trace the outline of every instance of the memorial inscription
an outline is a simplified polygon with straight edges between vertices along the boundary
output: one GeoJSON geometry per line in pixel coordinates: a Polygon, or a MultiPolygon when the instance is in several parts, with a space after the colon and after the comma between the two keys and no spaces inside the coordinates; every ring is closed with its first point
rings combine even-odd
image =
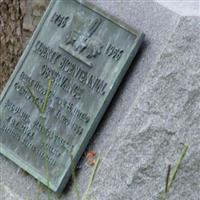
{"type": "Polygon", "coordinates": [[[69,178],[71,173],[70,166],[71,164],[70,155],[71,153],[77,163],[82,154],[121,81],[138,50],[143,39],[144,35],[119,22],[90,4],[81,2],[77,0],[52,0],[45,14],[26,49],[19,62],[14,73],[10,79],[1,95],[0,104],[0,152],[56,192],[61,192],[69,178]],[[41,123],[40,114],[36,108],[35,101],[37,100],[38,104],[42,104],[46,96],[48,96],[48,103],[43,114],[44,124],[41,123]],[[45,159],[48,164],[49,177],[46,177],[45,170],[45,159]],[[48,84],[50,80],[52,84],[49,92],[48,84]],[[38,99],[34,99],[29,88],[38,99]],[[45,134],[42,136],[43,129],[45,134]],[[42,142],[45,136],[45,141],[42,142]]]}

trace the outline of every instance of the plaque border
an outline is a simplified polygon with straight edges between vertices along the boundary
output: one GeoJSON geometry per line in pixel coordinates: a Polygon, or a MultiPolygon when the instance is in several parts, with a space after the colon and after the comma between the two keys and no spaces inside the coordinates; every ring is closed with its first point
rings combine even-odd
{"type": "MultiPolygon", "coordinates": [[[[136,39],[131,48],[132,52],[126,56],[124,66],[119,76],[115,80],[112,87],[96,117],[93,120],[93,122],[85,138],[80,142],[81,144],[77,150],[73,153],[76,164],[81,157],[84,151],[87,146],[90,139],[94,133],[107,108],[109,105],[115,93],[123,78],[140,47],[142,42],[145,35],[137,31],[116,17],[107,13],[107,12],[92,3],[84,1],[78,0],[72,0],[87,8],[118,26],[131,34],[135,35],[136,39]]],[[[25,49],[16,66],[14,71],[10,77],[3,90],[0,96],[0,106],[8,91],[20,70],[29,53],[32,48],[34,43],[42,29],[42,27],[52,10],[56,2],[62,0],[51,0],[48,7],[40,21],[25,49]]],[[[17,165],[22,168],[45,185],[48,185],[45,176],[40,175],[31,165],[23,160],[2,144],[0,147],[0,153],[11,160],[17,165]]],[[[69,161],[66,169],[59,178],[60,178],[59,184],[57,185],[50,183],[50,189],[57,193],[61,193],[65,187],[71,175],[71,170],[69,161]]],[[[1,115],[1,108],[0,113],[1,115]]]]}

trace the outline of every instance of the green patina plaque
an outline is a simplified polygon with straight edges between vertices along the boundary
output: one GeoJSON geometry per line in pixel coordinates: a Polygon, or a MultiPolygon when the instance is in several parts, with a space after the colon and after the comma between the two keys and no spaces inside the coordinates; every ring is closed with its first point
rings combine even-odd
{"type": "Polygon", "coordinates": [[[95,7],[87,3],[81,2],[74,0],[52,0],[46,12],[21,58],[13,74],[1,95],[0,104],[0,152],[43,183],[47,185],[55,192],[61,192],[65,186],[71,174],[70,164],[71,166],[70,152],[77,163],[80,158],[119,85],[140,46],[143,39],[144,35],[134,30],[95,7]],[[46,95],[50,78],[52,85],[48,100],[48,104],[43,115],[44,123],[41,122],[40,115],[30,91],[31,90],[37,98],[37,102],[42,103],[46,95]]]}

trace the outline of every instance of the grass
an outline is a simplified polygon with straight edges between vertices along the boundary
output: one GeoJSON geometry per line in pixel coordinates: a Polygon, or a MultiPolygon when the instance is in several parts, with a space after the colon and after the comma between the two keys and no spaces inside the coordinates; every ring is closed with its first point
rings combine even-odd
{"type": "Polygon", "coordinates": [[[172,187],[175,181],[177,174],[180,169],[181,164],[185,157],[188,149],[189,148],[188,145],[184,144],[184,146],[180,155],[176,163],[174,168],[172,169],[171,170],[171,165],[168,166],[167,174],[165,184],[165,189],[163,197],[162,195],[162,200],[165,200],[167,195],[172,187]]]}
{"type": "MultiPolygon", "coordinates": [[[[42,128],[41,134],[42,136],[42,143],[44,148],[45,158],[45,164],[44,162],[45,168],[45,174],[47,179],[48,195],[48,200],[51,200],[50,185],[49,167],[48,160],[48,151],[46,145],[46,139],[45,134],[46,136],[45,121],[45,114],[48,104],[51,91],[52,87],[52,82],[50,78],[48,81],[48,86],[47,91],[42,104],[39,103],[37,98],[31,88],[32,87],[28,87],[28,89],[33,99],[33,104],[37,107],[39,114],[39,120],[41,124],[42,128]]],[[[73,189],[76,195],[77,200],[89,200],[89,195],[94,179],[95,176],[100,162],[100,158],[97,158],[91,175],[89,178],[88,184],[86,190],[82,196],[81,198],[81,196],[77,181],[76,175],[75,171],[76,171],[75,163],[72,155],[70,153],[71,163],[72,176],[73,184],[73,189]]],[[[175,181],[178,172],[188,149],[188,145],[184,145],[183,149],[173,169],[172,169],[170,164],[168,167],[167,174],[165,182],[165,189],[163,197],[162,195],[162,200],[165,200],[167,195],[172,187],[175,181]]],[[[39,200],[39,193],[37,196],[37,200],[39,200]]],[[[39,189],[39,184],[38,187],[39,189]]]]}
{"type": "Polygon", "coordinates": [[[100,163],[100,158],[97,158],[97,160],[94,167],[93,166],[93,170],[89,180],[87,188],[83,196],[82,200],[88,200],[89,198],[89,193],[91,189],[93,183],[97,170],[100,163]]]}
{"type": "MultiPolygon", "coordinates": [[[[48,151],[46,145],[46,139],[45,134],[46,136],[45,121],[45,114],[49,100],[50,95],[52,87],[52,81],[50,78],[48,81],[48,86],[44,99],[43,103],[40,105],[37,98],[31,88],[32,87],[28,87],[29,92],[32,98],[33,98],[33,102],[37,109],[38,109],[39,115],[39,121],[41,125],[42,128],[41,133],[42,139],[42,143],[44,150],[44,158],[45,162],[44,165],[45,169],[45,173],[47,181],[48,195],[48,200],[51,200],[50,185],[49,165],[48,162],[48,151]]],[[[37,195],[37,198],[39,198],[39,195],[37,195]]],[[[38,187],[39,189],[39,186],[38,187]]]]}
{"type": "MultiPolygon", "coordinates": [[[[71,163],[72,175],[73,185],[73,189],[76,195],[77,200],[89,200],[89,196],[92,185],[98,168],[100,163],[100,158],[98,157],[96,161],[91,174],[89,178],[88,184],[86,188],[86,190],[82,196],[81,198],[81,196],[79,188],[77,182],[77,180],[75,172],[75,165],[74,160],[72,154],[71,156],[71,163]]],[[[95,199],[94,197],[91,198],[95,199]]]]}
{"type": "MultiPolygon", "coordinates": [[[[50,78],[48,81],[48,85],[46,95],[45,93],[44,101],[40,104],[31,87],[27,87],[30,94],[33,100],[33,103],[36,107],[39,113],[39,120],[42,128],[41,132],[42,140],[42,144],[44,148],[45,162],[44,161],[45,170],[45,174],[47,181],[46,186],[47,184],[48,194],[48,200],[51,200],[50,183],[49,167],[48,160],[48,151],[46,145],[46,138],[45,119],[45,115],[47,108],[52,87],[52,81],[50,78]]],[[[81,196],[79,188],[77,183],[75,162],[74,161],[73,157],[70,152],[71,162],[72,175],[73,185],[73,189],[76,195],[77,199],[78,200],[89,200],[89,193],[91,189],[93,181],[95,176],[100,162],[100,158],[97,158],[97,159],[93,168],[93,170],[91,176],[89,177],[89,181],[85,192],[84,193],[82,197],[81,196]]],[[[39,200],[40,187],[40,183],[38,180],[37,188],[38,192],[36,196],[36,199],[39,200]]]]}
{"type": "MultiPolygon", "coordinates": [[[[42,128],[41,134],[42,136],[42,143],[44,148],[45,156],[45,174],[47,179],[48,195],[48,200],[51,200],[50,185],[49,167],[48,162],[48,151],[45,144],[46,144],[45,131],[45,114],[49,100],[50,95],[52,87],[52,82],[49,78],[47,91],[43,102],[40,106],[40,104],[37,98],[31,88],[32,87],[28,87],[28,89],[33,99],[33,103],[37,108],[39,112],[39,120],[41,124],[42,128]]],[[[88,184],[86,188],[86,190],[82,196],[81,196],[79,187],[77,182],[76,173],[76,169],[74,159],[70,152],[71,164],[72,175],[73,185],[73,190],[76,195],[77,200],[89,200],[89,196],[92,185],[98,168],[100,162],[100,158],[97,158],[97,159],[93,168],[91,176],[89,178],[88,184]]],[[[175,181],[177,174],[180,169],[181,164],[185,157],[188,149],[188,145],[184,144],[184,146],[180,155],[176,163],[174,168],[172,169],[171,165],[168,166],[166,179],[165,182],[165,188],[164,193],[161,199],[166,200],[166,197],[173,185],[175,181]]],[[[40,189],[39,180],[38,182],[38,192],[40,189]]],[[[39,200],[39,192],[37,195],[37,200],[39,200]]],[[[93,198],[92,196],[92,200],[95,200],[94,196],[93,198]]]]}
{"type": "Polygon", "coordinates": [[[75,170],[76,170],[75,163],[72,155],[70,152],[71,164],[72,177],[73,183],[73,189],[76,195],[77,199],[78,200],[80,200],[80,193],[77,182],[75,170]]]}

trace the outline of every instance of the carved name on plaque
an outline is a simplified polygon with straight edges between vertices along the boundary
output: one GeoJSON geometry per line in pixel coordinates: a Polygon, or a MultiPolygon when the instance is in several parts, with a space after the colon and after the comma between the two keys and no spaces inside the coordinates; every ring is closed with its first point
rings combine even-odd
{"type": "Polygon", "coordinates": [[[118,86],[140,46],[143,38],[143,35],[105,14],[97,8],[86,3],[81,3],[74,0],[52,0],[45,14],[26,49],[5,89],[1,95],[0,110],[0,152],[13,161],[36,178],[51,188],[54,192],[61,192],[69,178],[71,173],[70,167],[71,163],[69,152],[71,153],[77,162],[82,154],[112,98],[118,86]],[[40,106],[49,92],[48,103],[43,114],[44,124],[41,123],[40,117],[40,113],[35,104],[35,100],[40,106]],[[45,171],[45,161],[47,161],[49,174],[49,185],[48,183],[45,171]],[[50,91],[48,87],[49,79],[52,84],[50,91]],[[37,99],[34,98],[30,91],[30,85],[32,91],[37,99]],[[44,136],[41,132],[45,132],[44,136]]]}

